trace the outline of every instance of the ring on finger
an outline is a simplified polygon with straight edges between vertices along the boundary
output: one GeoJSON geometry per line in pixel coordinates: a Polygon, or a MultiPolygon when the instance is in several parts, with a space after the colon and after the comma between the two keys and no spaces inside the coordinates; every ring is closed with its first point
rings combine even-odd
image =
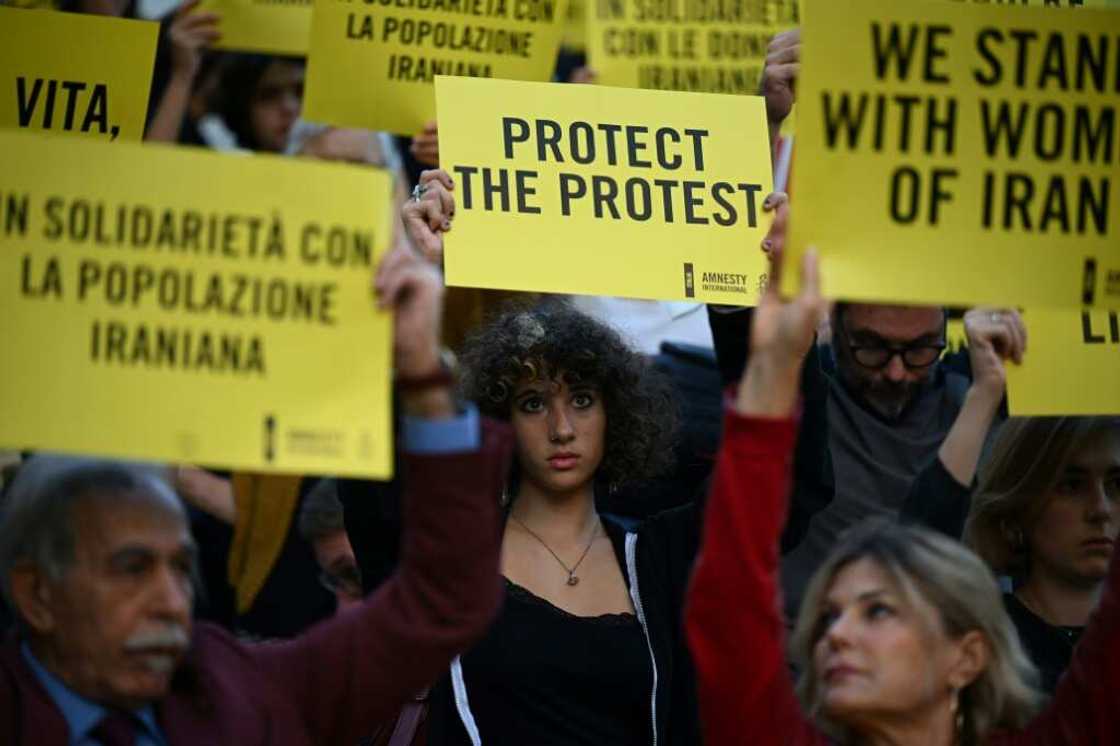
{"type": "Polygon", "coordinates": [[[428,189],[428,186],[424,184],[416,184],[413,189],[411,195],[414,202],[419,202],[428,189]]]}

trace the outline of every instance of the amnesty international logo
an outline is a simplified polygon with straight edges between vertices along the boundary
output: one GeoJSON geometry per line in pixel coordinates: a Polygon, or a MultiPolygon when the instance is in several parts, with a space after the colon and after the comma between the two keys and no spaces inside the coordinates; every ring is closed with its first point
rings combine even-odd
{"type": "Polygon", "coordinates": [[[710,272],[704,271],[701,277],[701,287],[705,292],[732,293],[744,295],[749,294],[749,276],[741,273],[717,272],[710,272]]]}
{"type": "Polygon", "coordinates": [[[276,453],[276,419],[271,413],[264,417],[263,430],[264,449],[263,453],[264,459],[268,464],[274,461],[276,453]]]}
{"type": "Polygon", "coordinates": [[[1082,303],[1085,305],[1092,305],[1095,299],[1096,277],[1096,260],[1092,258],[1087,258],[1084,263],[1083,280],[1083,292],[1082,303]]]}
{"type": "Polygon", "coordinates": [[[695,297],[695,285],[693,263],[684,263],[684,278],[685,296],[689,298],[695,297]]]}

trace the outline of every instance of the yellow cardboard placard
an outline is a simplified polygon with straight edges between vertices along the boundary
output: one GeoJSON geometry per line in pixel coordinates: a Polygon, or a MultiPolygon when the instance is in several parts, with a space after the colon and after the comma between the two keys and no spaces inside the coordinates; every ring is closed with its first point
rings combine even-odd
{"type": "Polygon", "coordinates": [[[56,0],[6,0],[5,5],[14,8],[52,10],[57,8],[60,3],[56,0]]]}
{"type": "Polygon", "coordinates": [[[444,245],[447,283],[473,287],[753,305],[766,282],[766,263],[759,246],[767,228],[760,205],[772,188],[764,106],[762,98],[442,77],[435,82],[441,126],[441,161],[455,180],[456,218],[444,245]]]}
{"type": "Polygon", "coordinates": [[[195,463],[242,470],[387,476],[391,472],[390,387],[390,318],[375,310],[368,283],[390,227],[390,176],[373,169],[267,156],[239,156],[152,144],[106,144],[65,137],[5,132],[0,139],[0,335],[7,351],[0,381],[0,447],[54,450],[195,463]]]}
{"type": "Polygon", "coordinates": [[[588,37],[589,63],[598,75],[597,81],[605,85],[655,89],[756,95],[759,91],[759,82],[769,43],[773,35],[797,25],[799,21],[798,0],[757,0],[753,2],[721,3],[649,2],[645,0],[597,0],[588,6],[588,37]]]}
{"type": "Polygon", "coordinates": [[[158,30],[158,23],[40,10],[29,10],[0,7],[0,127],[62,132],[109,140],[139,140],[143,137],[153,70],[158,30]]]}
{"type": "Polygon", "coordinates": [[[1008,365],[1008,401],[1011,414],[1017,416],[1120,415],[1120,313],[1114,311],[1036,310],[1024,311],[1023,318],[1028,330],[1028,350],[1021,366],[1008,365]]]}
{"type": "Polygon", "coordinates": [[[305,56],[308,51],[312,11],[312,0],[203,0],[196,12],[215,12],[221,15],[220,25],[221,39],[213,47],[221,49],[293,56],[305,56]]]}
{"type": "Polygon", "coordinates": [[[1096,8],[1107,7],[1111,4],[1118,5],[1117,0],[971,0],[972,3],[1011,6],[1028,6],[1075,9],[1080,8],[1096,8]]]}
{"type": "Polygon", "coordinates": [[[435,118],[434,76],[443,75],[547,81],[553,73],[567,11],[566,0],[315,0],[303,115],[312,121],[413,135],[435,118]]]}
{"type": "Polygon", "coordinates": [[[945,354],[952,354],[968,348],[968,344],[967,335],[964,324],[963,318],[950,318],[946,324],[946,346],[945,354]]]}
{"type": "Polygon", "coordinates": [[[588,5],[587,0],[569,0],[561,42],[562,48],[577,52],[584,52],[587,48],[587,27],[588,5]]]}
{"type": "MultiPolygon", "coordinates": [[[[802,76],[799,82],[797,154],[793,178],[796,194],[788,249],[792,263],[809,244],[819,249],[825,293],[842,299],[959,305],[988,304],[1032,307],[1120,307],[1120,117],[1116,116],[1120,87],[1120,14],[1105,9],[1057,13],[1047,8],[1008,8],[982,4],[930,2],[884,3],[874,0],[808,0],[804,6],[802,76]]],[[[796,285],[796,273],[788,273],[788,292],[796,285]]]]}

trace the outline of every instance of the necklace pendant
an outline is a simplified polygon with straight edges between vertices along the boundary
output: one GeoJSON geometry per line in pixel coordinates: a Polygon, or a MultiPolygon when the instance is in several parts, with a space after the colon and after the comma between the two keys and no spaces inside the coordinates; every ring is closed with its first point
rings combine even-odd
{"type": "Polygon", "coordinates": [[[574,575],[569,575],[567,582],[567,586],[576,586],[579,582],[579,578],[574,575]]]}

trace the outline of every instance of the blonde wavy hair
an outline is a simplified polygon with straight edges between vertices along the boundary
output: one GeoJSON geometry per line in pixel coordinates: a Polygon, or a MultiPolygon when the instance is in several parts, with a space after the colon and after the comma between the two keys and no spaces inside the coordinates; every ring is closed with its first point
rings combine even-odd
{"type": "Polygon", "coordinates": [[[1036,688],[1039,674],[1023,650],[1017,632],[1005,610],[996,578],[979,557],[955,540],[925,529],[876,521],[848,533],[811,580],[791,640],[791,657],[802,673],[796,690],[804,708],[827,734],[844,745],[857,743],[859,735],[824,712],[813,650],[827,628],[821,620],[826,595],[839,571],[861,559],[871,560],[891,578],[904,602],[922,618],[926,633],[956,640],[973,631],[981,632],[988,645],[991,659],[983,672],[960,692],[960,711],[963,715],[960,746],[981,746],[992,731],[1022,729],[1036,713],[1041,702],[1036,688]]]}

